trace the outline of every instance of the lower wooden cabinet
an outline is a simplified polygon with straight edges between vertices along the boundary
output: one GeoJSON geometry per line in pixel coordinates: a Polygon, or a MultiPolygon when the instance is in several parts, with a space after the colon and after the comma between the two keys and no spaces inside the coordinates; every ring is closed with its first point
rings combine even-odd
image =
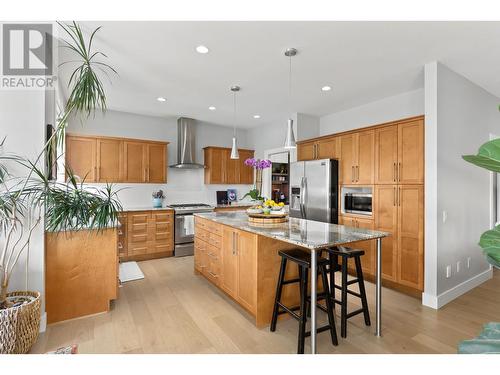
{"type": "Polygon", "coordinates": [[[172,256],[174,249],[174,232],[173,234],[174,221],[173,210],[162,210],[160,211],[131,211],[122,213],[119,218],[122,225],[119,229],[118,246],[120,256],[120,260],[142,260],[163,257],[172,256]]]}
{"type": "Polygon", "coordinates": [[[382,274],[383,278],[414,289],[423,290],[424,270],[423,264],[424,260],[424,189],[423,185],[376,185],[375,190],[375,207],[376,229],[388,232],[392,235],[382,240],[382,274]]]}
{"type": "MultiPolygon", "coordinates": [[[[364,274],[374,276],[375,274],[376,263],[376,258],[375,241],[365,241],[353,243],[349,245],[349,247],[364,250],[365,254],[361,258],[362,268],[364,274]]],[[[357,228],[374,229],[374,223],[373,219],[360,218],[358,217],[341,216],[339,219],[339,224],[350,226],[357,228]]],[[[354,261],[351,261],[348,266],[351,271],[355,271],[354,265],[354,261]]]]}

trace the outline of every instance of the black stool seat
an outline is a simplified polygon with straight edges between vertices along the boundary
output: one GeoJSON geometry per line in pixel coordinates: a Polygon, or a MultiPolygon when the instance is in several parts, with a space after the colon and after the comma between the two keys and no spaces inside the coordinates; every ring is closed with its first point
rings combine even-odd
{"type": "MultiPolygon", "coordinates": [[[[301,249],[296,248],[294,249],[284,250],[280,250],[278,253],[280,256],[288,259],[294,262],[309,268],[311,267],[311,257],[310,253],[301,249]]],[[[321,257],[317,257],[317,266],[322,265],[326,265],[330,262],[328,259],[321,257]]]]}
{"type": "MultiPolygon", "coordinates": [[[[307,293],[308,287],[308,273],[311,266],[311,253],[298,248],[285,250],[277,252],[281,257],[281,265],[278,279],[273,312],[270,329],[273,333],[276,329],[278,315],[288,313],[294,318],[299,321],[298,348],[297,353],[304,353],[304,349],[305,337],[310,336],[310,332],[306,331],[307,312],[308,308],[311,304],[311,300],[307,293]],[[297,306],[286,306],[281,300],[283,285],[298,283],[300,286],[300,304],[297,306]],[[297,264],[299,277],[291,279],[285,280],[286,268],[288,261],[297,264]]],[[[333,345],[338,345],[334,316],[334,303],[330,292],[330,288],[327,275],[328,259],[318,257],[317,262],[317,269],[322,281],[323,291],[317,294],[317,301],[325,301],[326,308],[317,302],[317,306],[327,313],[328,317],[328,324],[322,327],[317,328],[316,332],[330,331],[331,339],[333,345]]]]}
{"type": "Polygon", "coordinates": [[[341,306],[341,336],[345,338],[347,335],[347,320],[353,316],[363,313],[365,322],[367,326],[371,325],[367,300],[361,263],[361,258],[365,253],[363,250],[340,246],[333,248],[327,249],[329,256],[330,290],[330,294],[333,304],[337,304],[341,306]],[[349,312],[347,310],[347,304],[348,294],[361,299],[362,308],[349,312]],[[355,263],[356,278],[348,281],[348,260],[353,258],[355,263]],[[341,271],[341,285],[337,285],[335,281],[335,272],[341,271]],[[359,293],[351,290],[347,287],[354,284],[358,284],[359,289],[359,293]],[[336,299],[336,289],[341,290],[341,300],[336,299]],[[342,257],[342,263],[340,267],[338,257],[342,257]]]}

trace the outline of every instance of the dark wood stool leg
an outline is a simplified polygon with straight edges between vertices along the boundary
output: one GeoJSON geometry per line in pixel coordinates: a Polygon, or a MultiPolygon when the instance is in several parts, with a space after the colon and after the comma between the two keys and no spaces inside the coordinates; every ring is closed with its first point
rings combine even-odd
{"type": "Polygon", "coordinates": [[[300,315],[299,326],[298,341],[298,345],[297,354],[304,354],[305,339],[306,327],[307,316],[306,312],[307,306],[307,297],[308,275],[308,271],[307,267],[302,268],[299,264],[300,284],[300,315]]]}
{"type": "Polygon", "coordinates": [[[358,282],[362,305],[364,318],[366,326],[370,326],[371,325],[369,313],[368,302],[367,304],[366,292],[364,282],[363,274],[361,265],[361,261],[359,256],[355,256],[355,263],[358,282]]]}
{"type": "Polygon", "coordinates": [[[338,345],[338,341],[335,324],[334,313],[333,306],[329,289],[328,279],[326,270],[325,266],[321,266],[321,273],[320,271],[322,277],[323,289],[326,295],[325,298],[326,305],[328,318],[330,329],[332,344],[336,346],[338,345]]]}
{"type": "Polygon", "coordinates": [[[281,263],[280,271],[278,279],[277,287],[275,297],[275,301],[274,305],[272,318],[270,326],[270,331],[273,332],[276,330],[277,319],[278,317],[279,307],[278,302],[282,301],[281,300],[281,297],[283,285],[286,269],[287,259],[283,257],[281,263]]]}
{"type": "Polygon", "coordinates": [[[348,286],[347,281],[348,283],[348,269],[347,267],[348,263],[348,258],[343,256],[342,261],[342,268],[341,273],[342,271],[341,300],[341,337],[346,338],[347,336],[347,304],[348,286]]]}

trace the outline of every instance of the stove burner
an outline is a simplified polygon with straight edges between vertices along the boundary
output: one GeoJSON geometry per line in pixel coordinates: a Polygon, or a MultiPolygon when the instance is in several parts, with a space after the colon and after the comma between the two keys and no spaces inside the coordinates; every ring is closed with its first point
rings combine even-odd
{"type": "Polygon", "coordinates": [[[200,207],[211,207],[211,206],[207,204],[197,203],[194,203],[190,204],[170,204],[169,206],[173,208],[190,208],[195,207],[193,208],[200,207]]]}

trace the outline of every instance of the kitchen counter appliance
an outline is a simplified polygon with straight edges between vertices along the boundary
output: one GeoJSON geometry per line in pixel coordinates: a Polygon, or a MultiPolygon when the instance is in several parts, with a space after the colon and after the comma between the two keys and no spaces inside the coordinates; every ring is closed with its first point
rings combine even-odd
{"type": "Polygon", "coordinates": [[[335,224],[338,224],[338,161],[333,159],[323,159],[321,160],[301,161],[290,164],[290,216],[293,217],[335,224]]]}
{"type": "Polygon", "coordinates": [[[209,212],[213,212],[214,207],[210,205],[201,203],[192,203],[190,204],[172,204],[167,207],[174,209],[175,216],[174,235],[175,243],[174,256],[179,257],[193,255],[194,253],[194,213],[209,212]]]}

